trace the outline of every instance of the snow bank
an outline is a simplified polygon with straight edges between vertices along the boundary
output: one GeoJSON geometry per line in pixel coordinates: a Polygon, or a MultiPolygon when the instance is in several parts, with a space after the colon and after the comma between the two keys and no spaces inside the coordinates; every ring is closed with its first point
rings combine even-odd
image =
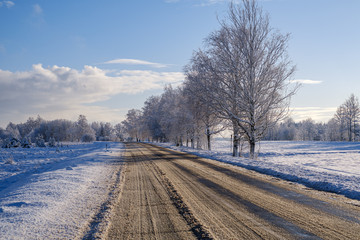
{"type": "Polygon", "coordinates": [[[360,200],[360,143],[356,142],[319,142],[275,141],[261,142],[257,147],[258,154],[257,159],[253,160],[248,158],[248,153],[244,154],[244,157],[232,157],[230,153],[231,146],[230,139],[216,139],[213,143],[213,151],[191,149],[186,147],[178,147],[168,144],[159,144],[159,145],[181,151],[192,153],[196,155],[228,163],[259,172],[291,181],[303,184],[314,189],[338,193],[354,199],[360,200]]]}
{"type": "Polygon", "coordinates": [[[119,143],[112,143],[96,142],[92,144],[80,144],[67,146],[57,149],[53,148],[9,149],[0,149],[0,238],[13,239],[74,239],[85,231],[103,202],[107,200],[109,191],[108,186],[115,173],[114,161],[119,161],[123,145],[119,143]]]}

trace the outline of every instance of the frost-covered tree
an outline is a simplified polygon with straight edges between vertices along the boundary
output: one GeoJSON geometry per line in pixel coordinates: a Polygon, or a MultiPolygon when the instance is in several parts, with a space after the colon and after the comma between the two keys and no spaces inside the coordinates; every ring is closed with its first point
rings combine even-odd
{"type": "Polygon", "coordinates": [[[58,119],[50,122],[51,125],[53,125],[53,132],[54,130],[53,137],[54,139],[59,142],[60,141],[70,141],[71,139],[70,134],[71,128],[73,124],[72,121],[64,119],[58,119]]]}
{"type": "Polygon", "coordinates": [[[104,138],[107,140],[111,140],[113,133],[114,130],[112,124],[109,122],[105,122],[107,123],[103,123],[103,128],[104,138]]]}
{"type": "Polygon", "coordinates": [[[214,61],[214,57],[201,50],[199,50],[193,54],[190,64],[185,69],[186,78],[185,85],[188,90],[202,103],[207,107],[212,114],[216,115],[217,118],[230,121],[232,124],[233,135],[234,137],[233,156],[238,156],[238,146],[241,132],[235,117],[233,114],[240,115],[239,109],[236,103],[236,91],[231,90],[229,85],[218,79],[216,75],[222,75],[216,72],[219,71],[215,68],[218,66],[214,61]]]}
{"type": "Polygon", "coordinates": [[[297,125],[293,119],[291,118],[286,118],[283,123],[281,123],[279,128],[280,130],[280,135],[278,140],[294,140],[296,139],[297,125]]]}
{"type": "Polygon", "coordinates": [[[334,117],[339,127],[341,141],[346,139],[349,141],[354,141],[359,135],[359,126],[360,108],[359,101],[357,97],[356,98],[354,94],[351,94],[349,98],[340,106],[338,108],[334,117]]]}
{"type": "Polygon", "coordinates": [[[336,118],[335,117],[331,119],[330,119],[327,124],[325,133],[326,135],[325,139],[328,141],[342,141],[343,139],[341,136],[341,130],[340,125],[336,118]]]}
{"type": "Polygon", "coordinates": [[[162,131],[164,132],[167,139],[174,142],[177,145],[182,145],[186,134],[185,126],[184,126],[187,113],[183,111],[183,106],[179,105],[181,101],[180,99],[181,93],[180,89],[173,89],[171,85],[164,87],[164,91],[161,97],[159,105],[161,110],[160,115],[161,115],[160,124],[162,131]]]}
{"type": "Polygon", "coordinates": [[[88,135],[93,137],[95,140],[95,132],[88,123],[86,116],[82,115],[79,115],[78,119],[74,124],[72,130],[72,137],[78,141],[82,140],[82,138],[84,135],[88,135]]]}
{"type": "Polygon", "coordinates": [[[101,133],[100,129],[101,129],[100,123],[98,122],[92,122],[91,124],[91,128],[95,131],[96,139],[96,140],[100,140],[99,139],[101,133]]]}
{"type": "Polygon", "coordinates": [[[44,118],[43,120],[39,115],[35,120],[33,117],[29,117],[27,121],[24,123],[16,125],[18,126],[18,127],[21,138],[28,137],[30,136],[35,129],[39,127],[42,122],[44,122],[44,118]]]}
{"type": "Polygon", "coordinates": [[[47,121],[43,120],[37,128],[33,129],[30,135],[31,135],[31,140],[35,142],[37,137],[41,135],[44,140],[44,141],[49,142],[51,137],[52,138],[53,138],[57,141],[71,141],[76,138],[73,135],[75,131],[74,127],[74,123],[72,121],[63,119],[55,119],[57,120],[47,121]]]}
{"type": "Polygon", "coordinates": [[[285,120],[277,124],[268,130],[268,134],[266,135],[264,139],[267,140],[287,140],[289,141],[296,140],[298,136],[298,132],[301,127],[300,128],[300,123],[295,123],[295,121],[291,118],[286,118],[285,120]]]}
{"type": "Polygon", "coordinates": [[[162,112],[160,107],[160,103],[161,97],[159,96],[150,96],[145,102],[142,111],[143,115],[143,119],[147,133],[147,137],[152,140],[160,142],[165,140],[165,135],[162,129],[160,124],[162,116],[161,114],[162,112]]]}
{"type": "Polygon", "coordinates": [[[108,122],[104,123],[104,122],[94,122],[91,124],[91,128],[95,131],[96,139],[99,141],[109,141],[112,139],[114,130],[113,126],[108,122]]]}
{"type": "Polygon", "coordinates": [[[301,121],[299,125],[298,132],[298,136],[299,140],[306,141],[314,140],[316,134],[315,121],[310,118],[307,119],[302,121],[301,121]]]}
{"type": "Polygon", "coordinates": [[[358,135],[358,125],[360,113],[360,109],[359,102],[358,98],[353,94],[351,94],[351,96],[345,101],[344,105],[345,113],[347,124],[348,131],[349,141],[353,141],[358,135]]]}
{"type": "Polygon", "coordinates": [[[129,110],[124,121],[122,121],[122,125],[123,125],[126,132],[131,139],[137,141],[141,140],[142,136],[141,130],[142,126],[142,113],[140,110],[136,109],[133,109],[129,110]]]}
{"type": "Polygon", "coordinates": [[[9,133],[4,129],[0,127],[0,139],[4,140],[10,138],[11,137],[9,133]]]}
{"type": "Polygon", "coordinates": [[[18,129],[17,125],[11,122],[7,125],[6,130],[7,132],[11,137],[12,138],[20,139],[21,135],[20,137],[20,133],[18,129]]]}
{"type": "Polygon", "coordinates": [[[270,127],[287,115],[290,97],[295,93],[297,87],[289,89],[289,79],[295,69],[287,57],[287,46],[289,35],[282,35],[270,27],[268,15],[264,14],[255,0],[243,0],[242,6],[230,5],[227,19],[221,22],[220,30],[211,33],[207,40],[207,51],[197,51],[191,63],[200,66],[201,72],[192,72],[196,76],[203,88],[202,94],[207,95],[206,99],[211,99],[214,110],[220,116],[229,120],[233,123],[235,142],[239,138],[238,134],[243,132],[250,146],[250,156],[254,157],[255,143],[261,139],[270,127]]]}
{"type": "Polygon", "coordinates": [[[120,123],[116,124],[114,127],[114,131],[115,135],[118,139],[120,141],[124,141],[125,137],[125,131],[124,126],[120,123]]]}
{"type": "Polygon", "coordinates": [[[347,123],[346,110],[344,105],[342,105],[338,107],[336,112],[334,118],[338,126],[339,136],[340,134],[339,139],[341,141],[343,141],[349,137],[347,137],[348,133],[347,128],[347,123]]]}
{"type": "Polygon", "coordinates": [[[225,123],[222,118],[218,117],[211,106],[211,99],[206,99],[206,97],[202,95],[201,88],[195,81],[189,79],[193,78],[200,77],[199,72],[194,69],[190,69],[191,67],[196,68],[196,65],[190,66],[189,64],[188,69],[185,70],[187,75],[187,81],[185,81],[183,92],[184,98],[185,99],[184,104],[188,110],[191,115],[192,121],[191,119],[192,124],[189,127],[189,132],[194,136],[205,134],[206,138],[207,145],[207,149],[211,151],[211,137],[225,130],[225,123]]]}

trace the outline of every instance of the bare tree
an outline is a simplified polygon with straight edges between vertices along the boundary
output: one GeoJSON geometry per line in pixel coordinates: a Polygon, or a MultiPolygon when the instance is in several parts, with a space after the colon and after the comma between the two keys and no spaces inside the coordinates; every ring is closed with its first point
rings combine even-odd
{"type": "Polygon", "coordinates": [[[336,117],[334,117],[328,121],[326,129],[326,140],[331,141],[342,141],[343,139],[341,133],[341,128],[339,123],[336,117]]]}
{"type": "Polygon", "coordinates": [[[142,109],[144,122],[145,126],[144,126],[148,134],[148,138],[151,138],[152,141],[162,141],[165,137],[160,125],[161,117],[160,101],[161,97],[157,96],[151,96],[145,101],[144,106],[142,109]]]}
{"type": "Polygon", "coordinates": [[[344,104],[342,104],[342,105],[338,107],[336,112],[334,118],[335,119],[338,126],[339,127],[340,141],[344,141],[345,140],[348,133],[347,130],[347,126],[346,122],[347,122],[346,116],[346,112],[344,104]]]}
{"type": "Polygon", "coordinates": [[[244,134],[250,146],[250,156],[254,158],[255,143],[261,139],[269,127],[273,125],[287,115],[290,97],[296,92],[297,86],[291,89],[289,87],[289,79],[295,68],[288,59],[286,51],[289,35],[283,35],[275,31],[270,27],[268,17],[257,4],[256,0],[243,0],[243,6],[230,5],[229,9],[228,18],[221,22],[221,29],[212,33],[207,40],[208,49],[204,51],[199,50],[195,53],[191,63],[194,67],[192,72],[187,74],[189,80],[196,82],[197,87],[202,88],[202,98],[211,100],[211,106],[218,116],[229,120],[233,123],[234,135],[234,145],[238,144],[239,134],[244,134]]]}
{"type": "Polygon", "coordinates": [[[356,98],[354,94],[351,94],[350,96],[340,108],[342,109],[342,116],[346,122],[346,126],[348,131],[348,139],[349,141],[353,141],[357,135],[357,129],[358,121],[360,114],[360,110],[359,101],[357,97],[356,98]]]}
{"type": "Polygon", "coordinates": [[[183,93],[185,96],[187,107],[190,111],[193,119],[193,123],[190,127],[193,131],[193,135],[200,135],[199,132],[205,133],[206,138],[207,142],[207,149],[211,151],[211,138],[213,135],[225,130],[226,128],[223,119],[219,118],[213,110],[211,106],[211,99],[206,99],[203,97],[202,88],[197,87],[196,81],[189,81],[192,77],[196,77],[193,72],[190,68],[192,66],[186,66],[190,69],[185,69],[186,73],[188,76],[188,81],[185,81],[183,93]]]}
{"type": "Polygon", "coordinates": [[[309,118],[305,120],[304,120],[299,123],[298,132],[298,136],[299,140],[304,141],[310,141],[314,140],[316,132],[315,129],[315,121],[310,118],[309,118]]]}
{"type": "Polygon", "coordinates": [[[79,115],[78,119],[73,125],[72,130],[70,130],[72,137],[72,138],[77,140],[78,141],[82,140],[82,139],[85,135],[90,136],[95,139],[95,132],[88,123],[86,116],[81,114],[82,115],[79,115]]]}
{"type": "Polygon", "coordinates": [[[136,109],[130,109],[128,112],[124,121],[122,121],[122,125],[123,125],[126,132],[132,140],[139,141],[140,141],[141,137],[141,121],[142,113],[140,110],[136,109]]]}
{"type": "Polygon", "coordinates": [[[119,123],[115,125],[114,128],[115,134],[119,141],[124,141],[124,135],[125,131],[124,126],[120,123],[119,123]]]}

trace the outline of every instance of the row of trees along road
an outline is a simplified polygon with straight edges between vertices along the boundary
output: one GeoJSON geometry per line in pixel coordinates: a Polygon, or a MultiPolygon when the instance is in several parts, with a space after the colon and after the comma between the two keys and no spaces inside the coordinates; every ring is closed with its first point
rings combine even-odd
{"type": "MultiPolygon", "coordinates": [[[[208,148],[211,149],[210,140],[211,135],[220,130],[219,125],[225,126],[230,123],[233,133],[233,155],[237,156],[240,137],[242,136],[249,142],[250,156],[254,158],[255,145],[264,135],[268,129],[287,115],[290,97],[295,93],[297,86],[291,88],[289,79],[295,68],[288,59],[286,51],[289,35],[283,35],[270,27],[268,15],[264,13],[255,0],[243,0],[242,5],[230,4],[227,18],[220,22],[220,29],[211,33],[206,39],[206,48],[195,51],[190,62],[185,68],[186,79],[183,86],[175,90],[168,87],[161,97],[152,97],[146,102],[143,111],[144,116],[134,110],[128,114],[127,118],[133,117],[141,119],[144,128],[139,132],[139,128],[131,128],[134,132],[141,133],[156,139],[167,140],[171,139],[180,144],[185,140],[194,145],[201,127],[205,130],[208,140],[208,148]],[[158,116],[166,116],[159,120],[158,116]],[[160,114],[166,110],[166,114],[160,114]]],[[[130,121],[124,121],[131,125],[130,121]]]]}

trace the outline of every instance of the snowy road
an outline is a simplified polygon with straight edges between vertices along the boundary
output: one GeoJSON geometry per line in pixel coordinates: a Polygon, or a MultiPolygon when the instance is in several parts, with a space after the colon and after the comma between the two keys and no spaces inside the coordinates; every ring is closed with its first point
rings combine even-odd
{"type": "Polygon", "coordinates": [[[122,195],[115,207],[113,216],[106,239],[202,239],[208,237],[215,239],[359,239],[360,225],[360,205],[358,201],[349,202],[345,197],[335,194],[316,191],[297,184],[291,183],[228,164],[158,147],[140,143],[127,143],[124,158],[126,168],[122,195]],[[188,235],[192,232],[193,236],[188,235]]]}
{"type": "MultiPolygon", "coordinates": [[[[55,148],[10,149],[1,149],[0,174],[0,239],[73,239],[80,238],[85,234],[91,234],[92,228],[98,227],[94,218],[105,215],[99,207],[104,207],[104,203],[109,201],[119,181],[122,163],[121,154],[123,147],[122,143],[112,143],[96,142],[92,144],[81,144],[62,147],[57,152],[55,148]]],[[[102,219],[104,225],[106,220],[102,219]]]]}

